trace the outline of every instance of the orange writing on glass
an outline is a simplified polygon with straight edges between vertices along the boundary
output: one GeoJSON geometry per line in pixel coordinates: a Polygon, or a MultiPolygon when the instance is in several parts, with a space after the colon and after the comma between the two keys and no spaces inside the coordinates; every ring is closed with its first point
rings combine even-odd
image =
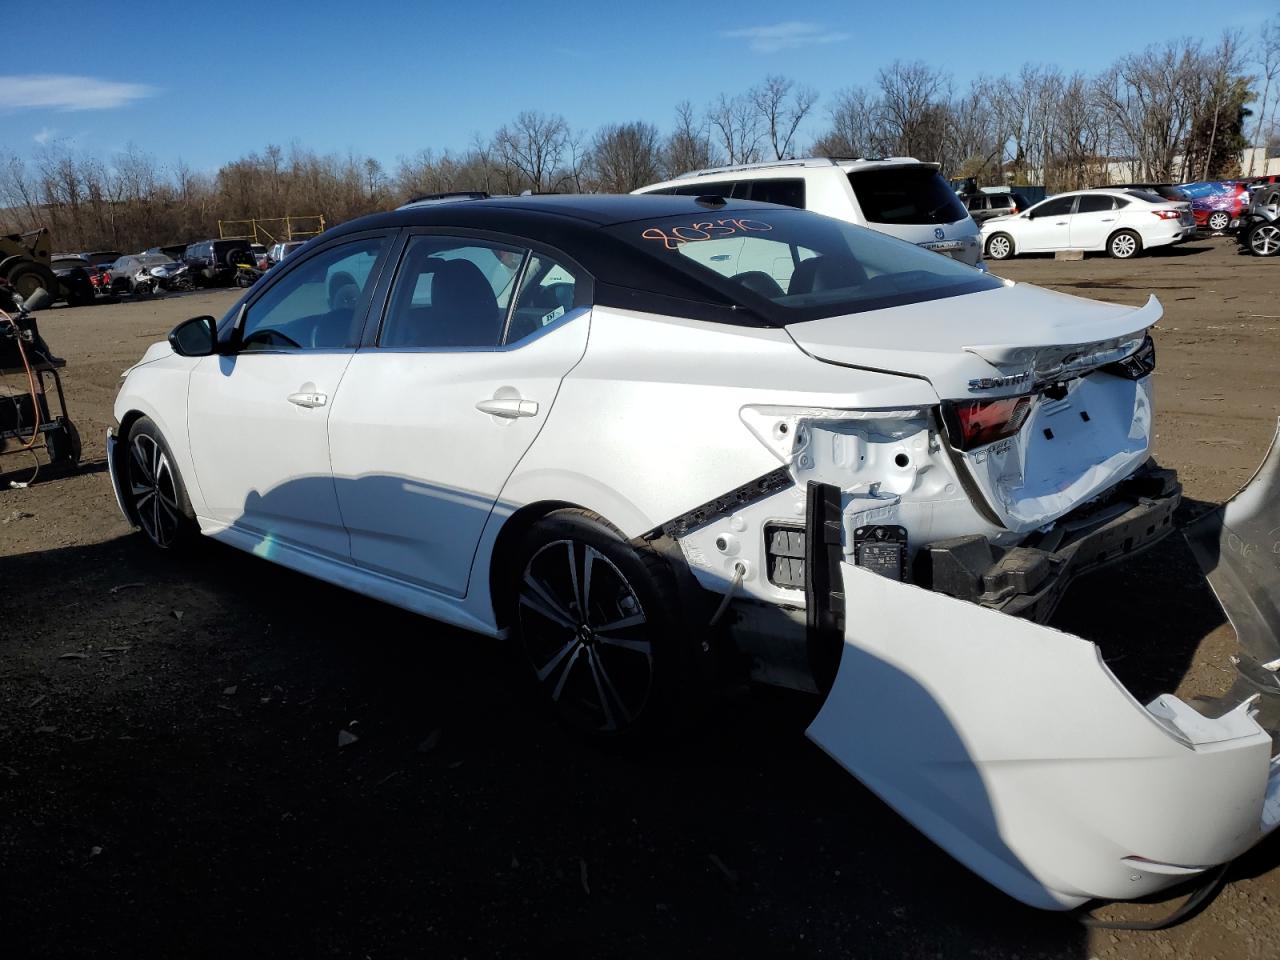
{"type": "Polygon", "coordinates": [[[642,238],[661,242],[666,250],[675,250],[687,243],[723,238],[742,233],[770,232],[774,227],[766,222],[749,218],[730,218],[696,222],[690,224],[673,226],[665,230],[658,227],[647,227],[641,234],[642,238]]]}

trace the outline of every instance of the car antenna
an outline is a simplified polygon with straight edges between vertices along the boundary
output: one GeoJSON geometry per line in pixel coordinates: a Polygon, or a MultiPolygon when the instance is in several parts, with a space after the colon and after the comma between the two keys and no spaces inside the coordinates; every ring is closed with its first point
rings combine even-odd
{"type": "Polygon", "coordinates": [[[704,195],[696,197],[696,202],[701,205],[720,208],[726,206],[726,201],[724,197],[719,195],[704,195]]]}

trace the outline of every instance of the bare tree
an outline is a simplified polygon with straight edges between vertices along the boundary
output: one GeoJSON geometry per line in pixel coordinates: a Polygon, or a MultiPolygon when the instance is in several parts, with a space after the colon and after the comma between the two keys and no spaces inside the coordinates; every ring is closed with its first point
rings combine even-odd
{"type": "Polygon", "coordinates": [[[879,126],[893,153],[929,159],[942,159],[946,139],[947,107],[949,79],[945,73],[920,61],[906,63],[896,61],[879,71],[877,81],[879,92],[879,126]]]}
{"type": "Polygon", "coordinates": [[[1266,135],[1270,128],[1268,120],[1268,108],[1272,89],[1280,75],[1280,16],[1276,16],[1266,23],[1260,31],[1253,48],[1253,58],[1259,69],[1259,75],[1263,82],[1263,89],[1252,141],[1254,150],[1250,158],[1249,174],[1255,173],[1255,165],[1258,154],[1262,154],[1263,172],[1266,167],[1266,135]]]}
{"type": "Polygon", "coordinates": [[[592,153],[592,168],[596,188],[606,193],[626,193],[660,179],[660,169],[662,160],[659,133],[654,125],[640,121],[607,125],[599,130],[594,139],[592,153]]]}
{"type": "Polygon", "coordinates": [[[565,152],[569,146],[570,134],[568,125],[562,116],[543,114],[537,111],[522,111],[513,122],[500,128],[493,138],[494,151],[503,162],[518,172],[531,190],[538,192],[551,190],[555,184],[555,175],[562,165],[565,152]]]}
{"type": "Polygon", "coordinates": [[[760,124],[764,127],[775,159],[784,159],[792,156],[792,145],[798,128],[817,102],[818,95],[812,88],[795,85],[794,81],[778,75],[767,76],[763,83],[749,91],[748,96],[758,115],[760,124]]]}
{"type": "Polygon", "coordinates": [[[677,105],[675,128],[667,140],[662,153],[663,175],[668,178],[687,172],[712,166],[715,161],[707,123],[697,121],[691,104],[686,100],[677,105]]]}
{"type": "Polygon", "coordinates": [[[877,139],[876,120],[879,113],[879,105],[873,94],[860,86],[838,92],[828,110],[831,126],[818,138],[811,150],[815,155],[851,157],[873,155],[876,151],[875,143],[877,139]]]}
{"type": "Polygon", "coordinates": [[[763,137],[759,115],[750,97],[746,95],[728,96],[722,92],[708,109],[707,114],[709,125],[723,150],[729,164],[740,164],[760,161],[760,143],[763,137]]]}

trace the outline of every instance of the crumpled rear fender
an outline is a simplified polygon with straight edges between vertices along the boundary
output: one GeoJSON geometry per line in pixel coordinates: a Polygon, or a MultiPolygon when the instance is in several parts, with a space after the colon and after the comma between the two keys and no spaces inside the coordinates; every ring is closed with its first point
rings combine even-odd
{"type": "MultiPolygon", "coordinates": [[[[834,683],[807,735],[944,849],[996,886],[1030,905],[1066,910],[1092,898],[1125,899],[1143,896],[1232,859],[1280,824],[1280,763],[1272,759],[1272,738],[1258,721],[1257,683],[1242,689],[1243,696],[1206,716],[1167,693],[1143,707],[1115,678],[1092,643],[1057,630],[882,577],[846,562],[840,565],[845,603],[844,642],[834,683]]],[[[1280,652],[1280,446],[1277,441],[1255,479],[1224,507],[1202,520],[1188,533],[1218,595],[1262,683],[1275,675],[1257,658],[1280,652]]]]}

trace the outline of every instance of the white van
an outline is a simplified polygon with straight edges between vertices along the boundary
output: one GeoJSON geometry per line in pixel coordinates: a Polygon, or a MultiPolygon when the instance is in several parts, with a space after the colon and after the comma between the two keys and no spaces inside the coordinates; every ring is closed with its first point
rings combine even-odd
{"type": "Polygon", "coordinates": [[[639,188],[634,194],[657,193],[702,196],[718,196],[774,203],[805,209],[873,229],[944,254],[971,265],[982,267],[982,246],[979,229],[958,196],[939,172],[939,165],[905,157],[878,159],[855,159],[821,157],[712,168],[687,173],[675,179],[639,188]]]}

